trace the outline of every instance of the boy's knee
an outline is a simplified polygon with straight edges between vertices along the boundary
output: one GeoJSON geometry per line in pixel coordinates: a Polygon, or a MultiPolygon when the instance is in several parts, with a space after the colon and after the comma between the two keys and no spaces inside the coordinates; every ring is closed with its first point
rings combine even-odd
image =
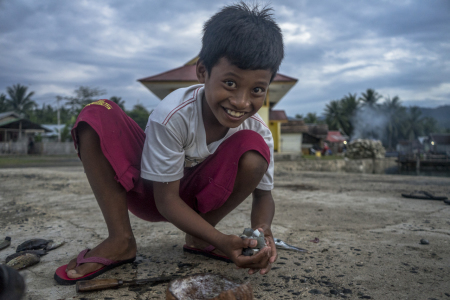
{"type": "Polygon", "coordinates": [[[254,176],[260,178],[264,175],[268,167],[268,164],[266,160],[259,152],[255,151],[246,151],[241,157],[239,163],[239,170],[243,171],[247,173],[252,176],[254,176]]]}

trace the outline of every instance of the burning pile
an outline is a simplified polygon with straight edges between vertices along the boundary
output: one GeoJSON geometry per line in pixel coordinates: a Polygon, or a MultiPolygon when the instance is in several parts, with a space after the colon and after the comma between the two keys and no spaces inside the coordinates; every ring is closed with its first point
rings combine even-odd
{"type": "Polygon", "coordinates": [[[351,142],[347,145],[346,157],[352,159],[376,158],[384,158],[386,152],[380,140],[375,140],[358,139],[351,142]]]}

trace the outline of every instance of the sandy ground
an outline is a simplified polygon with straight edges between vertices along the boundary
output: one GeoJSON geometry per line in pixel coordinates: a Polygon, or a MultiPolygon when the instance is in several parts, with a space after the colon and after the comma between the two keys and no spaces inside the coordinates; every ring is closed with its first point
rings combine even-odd
{"type": "MultiPolygon", "coordinates": [[[[127,280],[162,275],[185,275],[206,272],[225,275],[243,281],[250,281],[256,299],[326,299],[330,298],[367,299],[450,299],[450,206],[439,201],[404,199],[399,194],[416,190],[424,190],[440,195],[450,196],[450,178],[308,172],[294,173],[282,172],[283,161],[277,167],[276,186],[273,192],[277,208],[273,226],[273,235],[289,243],[310,250],[307,254],[280,250],[278,259],[269,274],[248,276],[245,271],[237,269],[232,265],[210,259],[182,253],[184,234],[172,225],[165,223],[148,223],[132,216],[132,224],[138,243],[138,257],[136,262],[106,273],[101,278],[118,278],[127,280]],[[429,245],[420,244],[421,239],[428,239],[429,245]],[[309,242],[317,237],[320,243],[309,242]]],[[[74,286],[58,286],[53,279],[54,270],[87,247],[93,247],[106,237],[107,232],[99,209],[81,167],[62,167],[0,169],[0,238],[12,236],[12,246],[0,252],[0,261],[13,252],[18,244],[30,238],[65,239],[67,243],[43,256],[40,263],[21,272],[27,283],[26,299],[163,299],[167,283],[155,286],[129,287],[77,295],[74,286]]],[[[247,200],[218,225],[219,230],[229,234],[239,234],[249,223],[251,200],[247,200]]]]}

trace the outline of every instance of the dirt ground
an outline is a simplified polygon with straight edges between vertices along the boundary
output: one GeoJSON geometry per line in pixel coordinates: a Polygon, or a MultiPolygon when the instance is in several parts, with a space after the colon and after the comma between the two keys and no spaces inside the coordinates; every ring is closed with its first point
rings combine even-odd
{"type": "MultiPolygon", "coordinates": [[[[283,172],[283,165],[291,162],[279,162],[276,168],[276,186],[273,192],[276,203],[276,213],[273,223],[274,236],[286,242],[310,250],[306,254],[279,250],[279,257],[269,274],[248,276],[244,270],[238,270],[231,264],[183,253],[184,234],[172,225],[165,223],[149,223],[132,216],[132,224],[138,244],[138,257],[136,262],[106,273],[101,278],[118,278],[126,280],[163,275],[186,275],[205,272],[220,274],[243,281],[250,281],[256,299],[326,299],[330,298],[365,299],[450,299],[450,206],[440,201],[406,199],[399,195],[421,189],[439,195],[450,196],[450,178],[310,172],[283,172]],[[429,240],[429,245],[420,244],[421,239],[429,240]],[[320,243],[309,242],[317,237],[320,243]]],[[[67,243],[43,256],[40,263],[20,272],[24,276],[27,286],[25,299],[163,299],[167,284],[153,286],[131,287],[81,294],[77,294],[74,286],[58,286],[53,278],[55,269],[77,255],[79,251],[96,245],[108,235],[101,214],[81,167],[52,167],[38,168],[16,168],[0,169],[0,238],[12,237],[11,247],[0,251],[0,262],[13,252],[19,243],[31,238],[65,239],[67,243]]],[[[219,225],[218,229],[229,234],[240,234],[249,224],[251,202],[250,197],[219,225]]]]}

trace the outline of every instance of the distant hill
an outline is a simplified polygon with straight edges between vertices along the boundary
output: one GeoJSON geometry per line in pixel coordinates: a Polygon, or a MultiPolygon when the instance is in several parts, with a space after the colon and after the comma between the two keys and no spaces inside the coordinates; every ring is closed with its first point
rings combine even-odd
{"type": "Polygon", "coordinates": [[[450,105],[443,105],[445,106],[441,106],[434,108],[428,108],[420,107],[422,114],[423,117],[433,117],[438,122],[438,126],[445,128],[450,128],[450,105]]]}

